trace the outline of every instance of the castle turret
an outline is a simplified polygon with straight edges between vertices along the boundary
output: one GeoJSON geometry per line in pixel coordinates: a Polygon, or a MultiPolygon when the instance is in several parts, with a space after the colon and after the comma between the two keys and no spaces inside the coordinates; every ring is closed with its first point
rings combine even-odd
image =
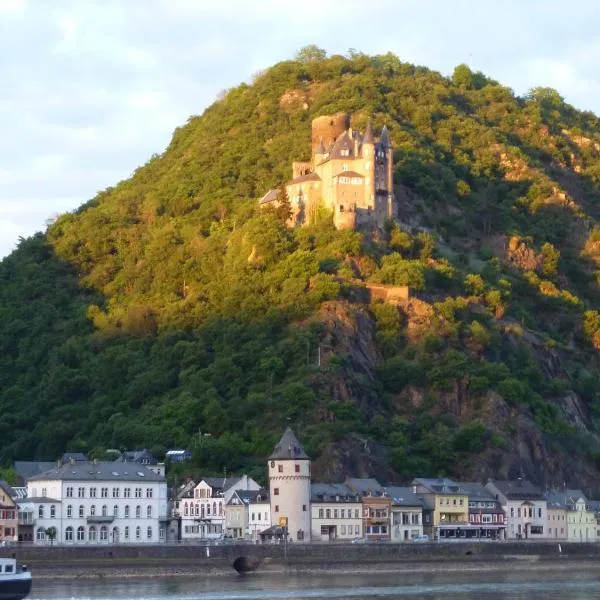
{"type": "Polygon", "coordinates": [[[314,156],[319,145],[322,141],[326,150],[349,128],[350,120],[348,113],[338,113],[332,116],[323,116],[313,119],[312,124],[312,156],[314,156]]]}
{"type": "Polygon", "coordinates": [[[285,431],[269,459],[268,469],[269,477],[271,512],[273,525],[287,526],[289,539],[300,541],[310,541],[311,526],[310,515],[310,459],[289,426],[285,431]]]}

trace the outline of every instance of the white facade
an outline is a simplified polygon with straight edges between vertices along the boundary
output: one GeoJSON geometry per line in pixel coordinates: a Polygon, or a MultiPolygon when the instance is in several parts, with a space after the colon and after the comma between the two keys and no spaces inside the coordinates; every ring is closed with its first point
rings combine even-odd
{"type": "Polygon", "coordinates": [[[570,508],[567,512],[568,541],[579,542],[592,542],[596,541],[597,520],[593,511],[587,509],[585,499],[580,497],[570,508]]]}
{"type": "Polygon", "coordinates": [[[503,506],[507,519],[506,535],[507,539],[544,539],[546,536],[546,500],[507,500],[506,506],[503,506]]]}
{"type": "Polygon", "coordinates": [[[413,540],[415,537],[423,535],[422,507],[418,506],[413,507],[407,506],[396,506],[392,505],[391,511],[392,513],[391,540],[395,542],[405,542],[413,540]]]}
{"type": "Polygon", "coordinates": [[[270,502],[267,500],[252,502],[249,505],[249,513],[247,537],[251,538],[254,542],[260,539],[259,534],[263,531],[271,526],[271,509],[270,502]]]}
{"type": "Polygon", "coordinates": [[[331,501],[319,502],[313,501],[311,508],[311,515],[312,527],[311,536],[313,541],[350,541],[356,538],[362,537],[362,504],[360,501],[352,502],[345,502],[331,501]]]}
{"type": "Polygon", "coordinates": [[[141,465],[106,463],[76,463],[76,465],[64,465],[58,469],[35,477],[27,482],[28,501],[33,506],[35,522],[34,527],[34,543],[39,544],[50,543],[45,531],[52,527],[56,528],[55,543],[68,544],[139,544],[164,542],[167,516],[167,488],[165,480],[141,465]]]}
{"type": "Polygon", "coordinates": [[[311,534],[311,519],[310,506],[311,496],[310,467],[311,463],[304,450],[289,427],[284,433],[269,460],[268,467],[272,525],[287,526],[288,540],[310,542],[311,534]]]}

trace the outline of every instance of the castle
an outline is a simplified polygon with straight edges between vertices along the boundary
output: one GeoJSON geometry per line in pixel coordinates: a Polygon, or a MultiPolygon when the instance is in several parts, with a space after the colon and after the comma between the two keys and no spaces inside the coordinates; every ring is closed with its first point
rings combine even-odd
{"type": "MultiPolygon", "coordinates": [[[[285,186],[291,206],[290,226],[301,226],[314,222],[321,208],[331,212],[337,229],[352,229],[374,227],[382,227],[386,219],[396,214],[393,187],[393,152],[387,128],[383,127],[378,142],[374,136],[369,118],[364,135],[350,127],[350,118],[345,112],[330,116],[322,116],[312,120],[312,152],[310,162],[292,162],[293,177],[285,186]]],[[[269,190],[260,201],[261,207],[278,205],[278,190],[269,190]]]]}

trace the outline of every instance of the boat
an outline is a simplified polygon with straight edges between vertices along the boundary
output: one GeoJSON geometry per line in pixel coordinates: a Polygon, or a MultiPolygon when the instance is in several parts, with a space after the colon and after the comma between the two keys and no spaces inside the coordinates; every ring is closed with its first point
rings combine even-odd
{"type": "Polygon", "coordinates": [[[235,559],[233,563],[233,567],[240,575],[251,572],[255,571],[260,564],[262,560],[245,556],[240,556],[235,559]]]}
{"type": "Polygon", "coordinates": [[[31,574],[26,567],[18,564],[15,558],[0,558],[0,600],[22,600],[27,597],[31,590],[32,584],[32,579],[31,574]]]}

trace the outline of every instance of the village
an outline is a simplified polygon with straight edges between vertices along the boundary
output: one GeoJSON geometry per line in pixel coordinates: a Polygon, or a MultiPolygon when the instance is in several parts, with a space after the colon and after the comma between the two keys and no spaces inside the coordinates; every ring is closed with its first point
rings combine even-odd
{"type": "MultiPolygon", "coordinates": [[[[203,477],[169,490],[164,467],[149,451],[124,452],[114,461],[91,461],[82,453],[66,454],[57,462],[16,461],[14,466],[23,484],[17,487],[0,480],[0,545],[90,545],[143,544],[302,543],[416,543],[460,541],[499,542],[505,540],[572,542],[600,542],[600,501],[589,499],[578,489],[543,490],[523,478],[482,482],[459,482],[444,478],[415,478],[407,484],[383,486],[374,478],[348,478],[341,483],[315,482],[311,480],[311,460],[291,429],[287,428],[267,461],[269,487],[264,488],[251,477],[203,477]]],[[[189,451],[177,450],[167,453],[168,461],[178,462],[190,459],[189,451]]]]}

